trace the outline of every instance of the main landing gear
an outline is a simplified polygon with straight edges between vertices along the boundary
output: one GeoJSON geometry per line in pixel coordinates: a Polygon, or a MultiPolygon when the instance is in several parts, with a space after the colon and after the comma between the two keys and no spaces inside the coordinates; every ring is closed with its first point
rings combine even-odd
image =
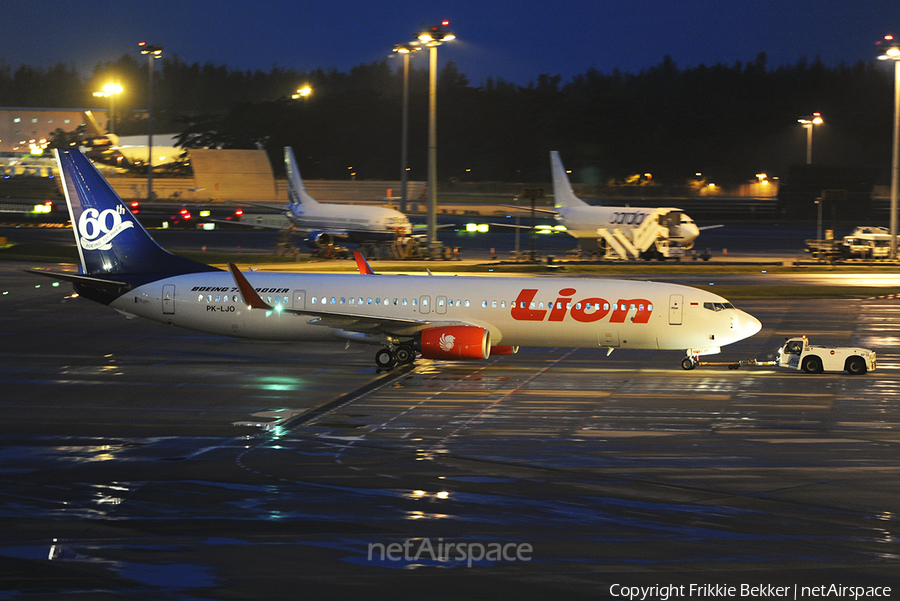
{"type": "Polygon", "coordinates": [[[412,346],[404,344],[393,349],[385,347],[378,350],[375,355],[375,360],[376,364],[379,369],[390,369],[397,365],[406,365],[414,362],[416,357],[416,352],[412,346]]]}

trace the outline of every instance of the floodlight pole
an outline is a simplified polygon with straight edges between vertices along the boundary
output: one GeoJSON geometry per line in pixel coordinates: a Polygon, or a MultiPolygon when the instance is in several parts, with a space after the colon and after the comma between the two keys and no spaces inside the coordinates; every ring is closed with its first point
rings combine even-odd
{"type": "Polygon", "coordinates": [[[153,130],[152,117],[153,79],[153,60],[161,55],[162,47],[147,45],[142,41],[139,45],[141,48],[141,53],[148,55],[148,143],[147,200],[151,201],[153,197],[152,188],[153,171],[152,158],[152,134],[153,130]]]}

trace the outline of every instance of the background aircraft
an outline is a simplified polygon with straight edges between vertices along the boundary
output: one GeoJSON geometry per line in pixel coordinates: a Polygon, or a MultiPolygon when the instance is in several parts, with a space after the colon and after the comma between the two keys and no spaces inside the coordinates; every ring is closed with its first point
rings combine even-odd
{"type": "MultiPolygon", "coordinates": [[[[284,215],[289,219],[292,227],[305,234],[306,245],[314,249],[323,249],[339,243],[363,244],[391,242],[411,234],[412,228],[408,218],[401,212],[391,208],[378,206],[348,205],[333,203],[321,203],[308,194],[303,183],[292,148],[284,147],[284,157],[288,181],[289,204],[284,215]]],[[[244,215],[243,224],[276,229],[285,229],[284,225],[263,215],[244,215]]]]}
{"type": "MultiPolygon", "coordinates": [[[[84,111],[88,136],[82,140],[82,145],[87,156],[92,159],[113,166],[124,167],[132,165],[146,165],[149,151],[148,136],[119,136],[113,133],[103,131],[91,111],[84,111]]],[[[173,162],[180,158],[186,150],[176,145],[179,134],[153,134],[153,152],[152,163],[154,167],[173,162]]]]}
{"type": "Polygon", "coordinates": [[[617,258],[643,258],[647,259],[677,257],[682,255],[684,250],[691,248],[701,229],[680,209],[672,207],[643,208],[629,207],[593,206],[576,197],[558,152],[552,150],[550,154],[555,204],[552,213],[566,228],[569,234],[578,239],[583,251],[609,250],[617,258]]]}
{"type": "Polygon", "coordinates": [[[370,274],[371,269],[359,269],[367,275],[272,273],[254,272],[246,277],[233,264],[228,272],[172,255],[157,245],[83,153],[77,150],[55,151],[81,263],[79,274],[38,271],[33,273],[70,281],[82,296],[107,305],[125,314],[219,335],[268,340],[310,340],[355,341],[380,345],[374,360],[380,369],[414,361],[418,354],[427,359],[458,360],[485,360],[492,354],[513,354],[519,345],[532,346],[686,350],[684,362],[695,362],[698,355],[717,353],[721,347],[753,335],[761,329],[760,322],[716,294],[680,285],[639,281],[568,278],[390,276],[370,274]]]}

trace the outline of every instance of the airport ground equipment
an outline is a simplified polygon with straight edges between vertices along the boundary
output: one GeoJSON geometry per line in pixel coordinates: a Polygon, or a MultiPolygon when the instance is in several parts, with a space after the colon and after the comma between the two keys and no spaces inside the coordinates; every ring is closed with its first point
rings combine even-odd
{"type": "Polygon", "coordinates": [[[776,359],[765,361],[753,359],[734,362],[701,362],[691,357],[685,357],[681,365],[686,371],[699,366],[726,366],[732,371],[743,365],[756,366],[776,366],[796,370],[801,370],[807,373],[838,372],[844,371],[850,375],[862,375],[876,368],[876,352],[858,347],[831,347],[810,345],[806,336],[787,338],[785,343],[778,351],[776,359]]]}
{"type": "MultiPolygon", "coordinates": [[[[601,242],[600,247],[605,249],[605,258],[628,260],[643,258],[647,260],[656,259],[663,260],[671,258],[679,260],[684,256],[686,249],[693,247],[693,241],[687,246],[682,246],[670,239],[673,231],[679,227],[682,221],[683,212],[677,209],[667,208],[657,208],[643,218],[639,226],[631,229],[624,229],[612,226],[598,228],[597,233],[601,242]]],[[[635,215],[625,215],[630,218],[635,215]]]]}
{"type": "Polygon", "coordinates": [[[882,260],[888,259],[890,255],[890,234],[887,228],[875,226],[859,226],[852,232],[838,241],[828,234],[824,240],[814,239],[806,239],[806,251],[813,254],[819,258],[831,261],[839,259],[859,259],[882,260]]]}

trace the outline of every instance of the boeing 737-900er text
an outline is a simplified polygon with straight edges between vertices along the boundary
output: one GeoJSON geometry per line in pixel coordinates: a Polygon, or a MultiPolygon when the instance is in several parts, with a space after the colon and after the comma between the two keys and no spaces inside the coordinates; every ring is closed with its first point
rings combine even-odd
{"type": "Polygon", "coordinates": [[[233,264],[227,271],[172,255],[158,246],[80,150],[56,151],[56,155],[81,262],[79,274],[39,271],[34,272],[70,281],[81,296],[107,305],[125,314],[219,335],[268,340],[321,341],[358,341],[379,345],[375,363],[381,368],[414,361],[417,356],[440,360],[485,360],[492,354],[513,354],[519,346],[686,350],[683,366],[691,369],[700,355],[718,353],[720,347],[752,336],[762,328],[760,322],[716,294],[680,285],[626,280],[527,277],[378,275],[360,261],[360,274],[241,273],[233,264]]]}

